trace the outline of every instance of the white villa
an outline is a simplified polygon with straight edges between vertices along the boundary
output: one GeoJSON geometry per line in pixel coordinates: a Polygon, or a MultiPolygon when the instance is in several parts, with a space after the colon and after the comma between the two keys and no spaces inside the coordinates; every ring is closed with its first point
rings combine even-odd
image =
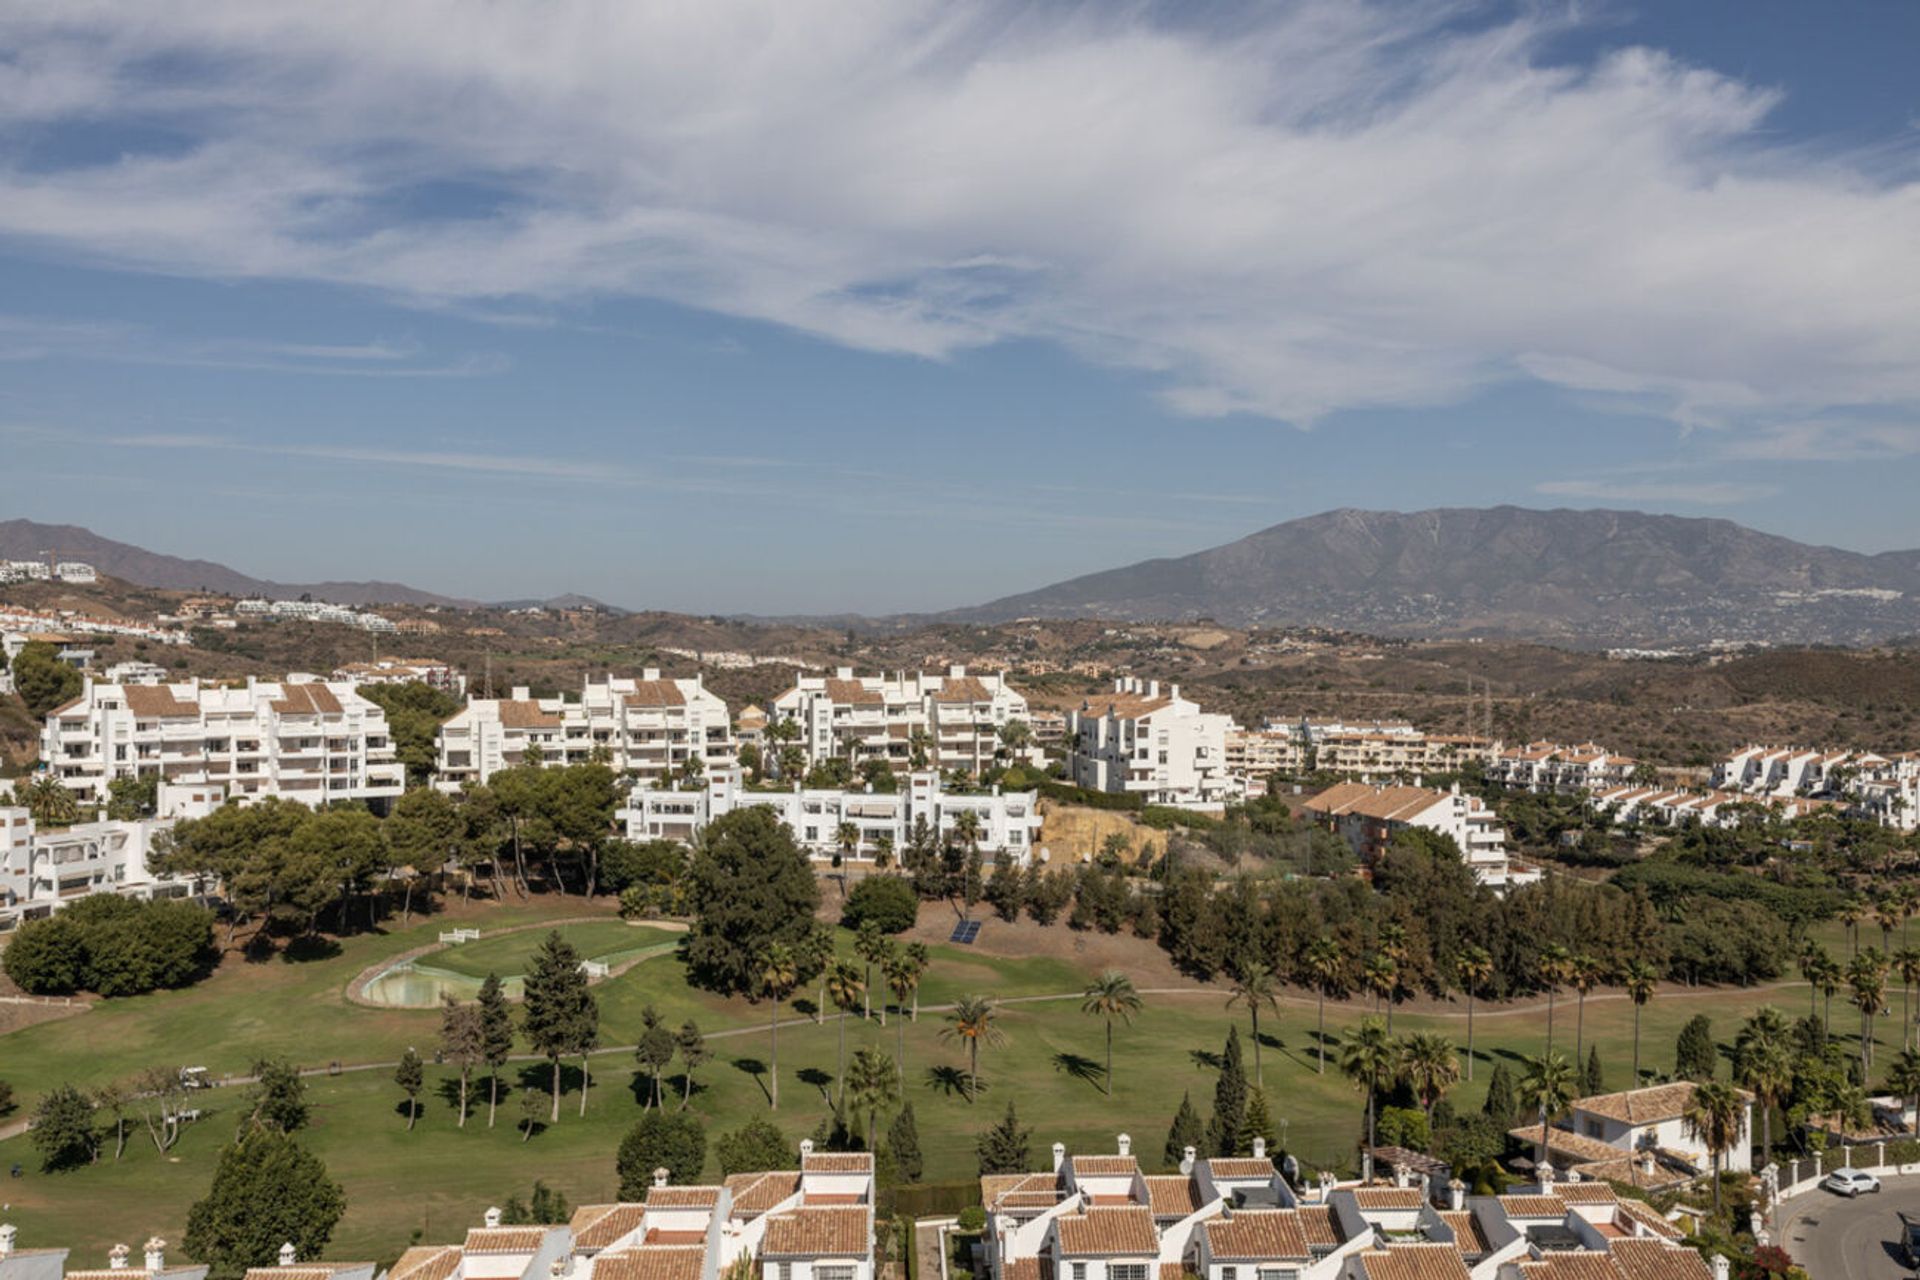
{"type": "MultiPolygon", "coordinates": [[[[1689,1134],[1683,1118],[1697,1086],[1683,1081],[1576,1099],[1565,1121],[1547,1129],[1547,1155],[1553,1168],[1590,1179],[1602,1179],[1646,1187],[1661,1187],[1689,1181],[1711,1169],[1711,1154],[1701,1141],[1689,1134]]],[[[1722,1156],[1722,1169],[1741,1172],[1751,1169],[1752,1097],[1742,1091],[1745,1106],[1736,1142],[1722,1156]]],[[[1538,1161],[1541,1127],[1537,1124],[1512,1129],[1512,1136],[1532,1144],[1538,1161]]]]}
{"type": "Polygon", "coordinates": [[[1218,812],[1242,790],[1227,768],[1227,735],[1234,726],[1229,715],[1203,712],[1197,704],[1181,696],[1178,684],[1163,686],[1156,681],[1125,677],[1116,680],[1113,693],[1090,698],[1068,716],[1069,776],[1075,785],[1095,791],[1139,795],[1146,803],[1218,812]]]}
{"type": "Polygon", "coordinates": [[[1539,879],[1540,871],[1512,860],[1506,846],[1506,833],[1496,813],[1474,796],[1462,793],[1457,785],[1445,792],[1414,786],[1381,786],[1351,781],[1340,783],[1301,802],[1302,813],[1326,824],[1349,844],[1358,859],[1368,863],[1381,856],[1397,831],[1413,826],[1451,836],[1478,881],[1498,890],[1539,879]]]}

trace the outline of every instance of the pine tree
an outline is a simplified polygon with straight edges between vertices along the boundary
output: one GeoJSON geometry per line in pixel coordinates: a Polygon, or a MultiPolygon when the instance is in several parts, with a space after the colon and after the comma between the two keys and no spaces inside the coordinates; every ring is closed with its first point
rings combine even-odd
{"type": "Polygon", "coordinates": [[[1031,1171],[1030,1130],[1019,1125],[1014,1105],[1010,1099],[1004,1118],[978,1139],[979,1172],[981,1176],[1031,1171]]]}
{"type": "Polygon", "coordinates": [[[71,1085],[63,1084],[46,1094],[36,1110],[29,1133],[30,1140],[41,1156],[43,1169],[53,1171],[76,1167],[92,1162],[98,1155],[98,1137],[95,1130],[95,1105],[87,1096],[71,1085]]]}
{"type": "Polygon", "coordinates": [[[342,1188],[331,1180],[322,1161],[285,1134],[265,1124],[251,1124],[221,1153],[208,1195],[189,1209],[183,1246],[189,1256],[210,1266],[214,1280],[231,1280],[249,1268],[273,1265],[283,1243],[292,1243],[299,1258],[319,1259],[346,1207],[342,1188]]]}
{"type": "Polygon", "coordinates": [[[1210,1156],[1229,1157],[1238,1153],[1244,1121],[1248,1092],[1240,1038],[1236,1026],[1230,1029],[1223,1054],[1222,1067],[1217,1085],[1213,1112],[1206,1131],[1204,1150],[1210,1156]]]}
{"type": "Polygon", "coordinates": [[[1517,1105],[1514,1083],[1504,1062],[1497,1062],[1489,1081],[1488,1091],[1483,1107],[1483,1113],[1494,1120],[1503,1130],[1512,1125],[1517,1105]]]}
{"type": "Polygon", "coordinates": [[[1184,1093],[1169,1130],[1163,1155],[1163,1169],[1178,1170],[1188,1148],[1192,1148],[1197,1156],[1205,1139],[1204,1128],[1192,1104],[1190,1092],[1184,1093]]]}
{"type": "Polygon", "coordinates": [[[597,1041],[598,1009],[576,950],[555,930],[544,940],[523,983],[523,1025],[531,1046],[547,1058],[552,1065],[552,1093],[549,1123],[557,1123],[561,1085],[561,1058],[580,1055],[583,1069],[581,1108],[584,1113],[587,1087],[584,1058],[597,1041]]]}
{"type": "Polygon", "coordinates": [[[502,983],[497,974],[489,973],[476,996],[481,1024],[482,1057],[489,1070],[489,1129],[494,1127],[499,1095],[499,1070],[507,1062],[513,1048],[514,1028],[510,1010],[505,998],[502,983]]]}
{"type": "Polygon", "coordinates": [[[256,1081],[249,1098],[251,1106],[250,1118],[257,1123],[284,1133],[292,1133],[305,1125],[308,1115],[304,1082],[297,1068],[287,1058],[256,1060],[253,1070],[256,1081]]]}
{"type": "Polygon", "coordinates": [[[1583,1096],[1591,1097],[1605,1093],[1603,1069],[1599,1057],[1597,1045],[1590,1048],[1583,1077],[1583,1096]]]}
{"type": "Polygon", "coordinates": [[[1675,1074],[1677,1078],[1702,1082],[1713,1079],[1717,1068],[1717,1050],[1713,1040],[1710,1018],[1703,1013],[1691,1018],[1683,1027],[1676,1041],[1676,1057],[1675,1074]]]}
{"type": "Polygon", "coordinates": [[[394,1080],[406,1095],[408,1116],[407,1123],[408,1131],[412,1131],[417,1120],[418,1096],[424,1084],[424,1068],[422,1060],[415,1049],[409,1045],[395,1069],[394,1080]]]}
{"type": "Polygon", "coordinates": [[[893,1159],[897,1175],[902,1182],[917,1183],[922,1176],[924,1161],[920,1147],[913,1107],[910,1101],[902,1106],[889,1127],[886,1142],[893,1159]]]}
{"type": "Polygon", "coordinates": [[[1277,1152],[1278,1146],[1277,1133],[1265,1090],[1256,1086],[1250,1093],[1241,1128],[1240,1141],[1242,1154],[1251,1154],[1253,1141],[1257,1138],[1264,1140],[1266,1151],[1277,1152]]]}

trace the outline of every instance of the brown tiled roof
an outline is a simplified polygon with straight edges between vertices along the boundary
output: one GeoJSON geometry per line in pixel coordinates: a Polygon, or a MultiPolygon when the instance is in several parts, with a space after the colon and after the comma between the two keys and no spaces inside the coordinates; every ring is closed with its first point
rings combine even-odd
{"type": "Polygon", "coordinates": [[[864,1206],[822,1206],[803,1208],[769,1218],[762,1246],[763,1255],[819,1257],[865,1256],[871,1249],[872,1233],[868,1209],[864,1206]]]}
{"type": "Polygon", "coordinates": [[[270,702],[270,708],[278,714],[289,715],[340,714],[343,710],[341,703],[331,690],[319,683],[287,684],[282,686],[282,699],[270,702]]]}
{"type": "Polygon", "coordinates": [[[1644,1202],[1630,1199],[1624,1199],[1618,1202],[1617,1213],[1632,1218],[1654,1234],[1665,1239],[1676,1240],[1682,1238],[1683,1232],[1663,1214],[1644,1202]]]}
{"type": "Polygon", "coordinates": [[[1450,1246],[1439,1244],[1408,1244],[1394,1246],[1384,1251],[1368,1251],[1357,1255],[1367,1280],[1469,1280],[1469,1274],[1461,1254],[1450,1246]]]}
{"type": "Polygon", "coordinates": [[[1502,1210],[1511,1218],[1563,1218],[1566,1212],[1566,1204],[1559,1197],[1552,1195],[1505,1195],[1497,1198],[1502,1210]]]}
{"type": "Polygon", "coordinates": [[[1621,1272],[1608,1254],[1595,1252],[1569,1252],[1553,1254],[1541,1260],[1521,1262],[1518,1269],[1525,1280],[1621,1280],[1621,1272]]]}
{"type": "Polygon", "coordinates": [[[126,685],[122,689],[128,709],[139,717],[172,718],[190,718],[199,716],[198,704],[180,701],[168,685],[126,685]]]}
{"type": "Polygon", "coordinates": [[[992,696],[980,679],[971,676],[945,678],[941,689],[936,695],[936,702],[949,704],[987,702],[991,701],[992,696]]]}
{"type": "Polygon", "coordinates": [[[1271,1179],[1275,1171],[1275,1167],[1271,1159],[1246,1157],[1211,1158],[1207,1163],[1209,1170],[1215,1178],[1238,1180],[1252,1178],[1271,1179]]]}
{"type": "MultiPolygon", "coordinates": [[[[1679,1118],[1691,1102],[1696,1086],[1691,1082],[1683,1081],[1608,1094],[1592,1096],[1575,1100],[1573,1108],[1632,1125],[1644,1125],[1679,1118]]],[[[1740,1097],[1750,1100],[1750,1096],[1742,1092],[1740,1097]]]]}
{"type": "Polygon", "coordinates": [[[1061,1216],[1056,1221],[1061,1254],[1067,1256],[1157,1255],[1159,1244],[1151,1212],[1144,1206],[1126,1207],[1092,1207],[1079,1214],[1061,1216]]]}
{"type": "Polygon", "coordinates": [[[736,1174],[727,1178],[725,1184],[731,1193],[731,1213],[735,1216],[751,1217],[765,1212],[795,1194],[799,1189],[801,1175],[796,1171],[769,1172],[736,1174]]]}
{"type": "Polygon", "coordinates": [[[496,1253],[533,1252],[539,1249],[549,1228],[537,1226],[510,1227],[475,1228],[468,1231],[464,1247],[468,1253],[496,1253]]]}
{"type": "Polygon", "coordinates": [[[58,716],[82,704],[86,700],[84,696],[78,696],[60,704],[48,712],[48,716],[58,716]]]}
{"type": "Polygon", "coordinates": [[[288,1266],[273,1266],[249,1268],[245,1273],[245,1280],[330,1280],[336,1273],[359,1269],[371,1269],[374,1264],[366,1263],[343,1262],[339,1263],[311,1263],[288,1266]]]}
{"type": "Polygon", "coordinates": [[[1642,1238],[1614,1241],[1610,1251],[1622,1274],[1629,1280],[1710,1280],[1711,1270],[1704,1257],[1693,1249],[1656,1240],[1642,1238]]]}
{"type": "Polygon", "coordinates": [[[1383,1210],[1397,1210],[1418,1209],[1422,1203],[1422,1197],[1418,1188],[1372,1187],[1354,1188],[1353,1195],[1357,1206],[1362,1209],[1383,1210]]]}
{"type": "Polygon", "coordinates": [[[1345,1237],[1340,1227],[1338,1216],[1329,1206],[1302,1206],[1296,1212],[1305,1239],[1310,1247],[1332,1248],[1344,1243],[1345,1237]]]}
{"type": "Polygon", "coordinates": [[[1197,1185],[1189,1175],[1167,1175],[1145,1177],[1150,1209],[1156,1218],[1185,1217],[1198,1210],[1200,1204],[1197,1185]]]}
{"type": "Polygon", "coordinates": [[[1002,1280],[1053,1280],[1054,1268],[1051,1258],[1029,1257],[1004,1260],[1001,1267],[1002,1280]]]}
{"type": "Polygon", "coordinates": [[[687,700],[675,680],[636,680],[634,691],[625,695],[624,701],[627,706],[648,706],[671,707],[684,706],[687,700]]]}
{"type": "Polygon", "coordinates": [[[1618,1200],[1618,1195],[1612,1187],[1603,1182],[1587,1180],[1579,1182],[1563,1182],[1555,1184],[1553,1194],[1567,1203],[1578,1205],[1609,1204],[1618,1200]]]}
{"type": "Polygon", "coordinates": [[[645,1204],[649,1207],[660,1208],[689,1208],[712,1207],[718,1202],[719,1188],[714,1186],[654,1186],[648,1188],[645,1204]]]}
{"type": "Polygon", "coordinates": [[[572,1221],[575,1249],[604,1249],[641,1226],[645,1216],[645,1205],[624,1203],[586,1207],[576,1211],[572,1221]],[[590,1210],[595,1211],[591,1219],[583,1220],[590,1210]]]}
{"type": "Polygon", "coordinates": [[[871,689],[859,680],[850,679],[829,678],[825,679],[825,694],[832,702],[853,705],[884,705],[884,695],[877,689],[871,689]]]}
{"type": "Polygon", "coordinates": [[[1405,819],[1447,799],[1443,792],[1412,786],[1378,786],[1356,782],[1338,784],[1302,802],[1303,809],[1332,816],[1353,813],[1382,820],[1405,819]]]}
{"type": "Polygon", "coordinates": [[[1202,1224],[1211,1256],[1218,1261],[1261,1261],[1273,1259],[1307,1259],[1310,1255],[1307,1239],[1296,1214],[1291,1210],[1241,1210],[1224,1219],[1213,1219],[1202,1224]]]}
{"type": "Polygon", "coordinates": [[[535,700],[502,699],[497,702],[498,718],[503,727],[521,729],[559,727],[562,721],[559,715],[543,710],[535,700]]]}
{"type": "Polygon", "coordinates": [[[676,1245],[652,1245],[600,1255],[594,1260],[593,1273],[595,1280],[698,1280],[703,1275],[707,1250],[704,1244],[680,1244],[676,1245]]]}
{"type": "Polygon", "coordinates": [[[1047,1204],[1058,1200],[1060,1188],[1058,1174],[1042,1173],[981,1176],[980,1180],[982,1204],[989,1209],[1008,1204],[1010,1197],[1020,1197],[1022,1205],[1028,1198],[1044,1196],[1047,1204]]]}
{"type": "Polygon", "coordinates": [[[741,709],[736,717],[736,723],[741,726],[757,725],[764,726],[768,721],[767,713],[757,705],[749,704],[741,709]]]}
{"type": "Polygon", "coordinates": [[[1138,1161],[1134,1156],[1110,1155],[1077,1156],[1071,1157],[1072,1169],[1076,1176],[1098,1176],[1103,1177],[1130,1176],[1138,1172],[1138,1161]]]}
{"type": "Polygon", "coordinates": [[[404,1251],[389,1270],[389,1280],[443,1280],[457,1268],[461,1260],[461,1250],[455,1246],[413,1246],[404,1251]]]}
{"type": "Polygon", "coordinates": [[[1467,1210],[1449,1210],[1438,1213],[1442,1220],[1454,1232],[1457,1247],[1466,1255],[1482,1255],[1490,1251],[1491,1245],[1475,1213],[1467,1210]]]}
{"type": "Polygon", "coordinates": [[[873,1154],[866,1152],[815,1152],[802,1157],[802,1172],[837,1174],[860,1173],[872,1173],[874,1166],[873,1154]]]}
{"type": "Polygon", "coordinates": [[[1170,697],[1148,697],[1141,695],[1123,693],[1088,699],[1083,705],[1083,713],[1111,716],[1118,719],[1139,719],[1172,705],[1170,697]]]}
{"type": "MultiPolygon", "coordinates": [[[[1631,1153],[1599,1140],[1555,1126],[1549,1126],[1547,1130],[1549,1151],[1579,1161],[1603,1161],[1621,1158],[1631,1153]]],[[[1530,1145],[1530,1149],[1537,1149],[1542,1130],[1539,1124],[1512,1128],[1509,1132],[1510,1136],[1530,1145]]]]}

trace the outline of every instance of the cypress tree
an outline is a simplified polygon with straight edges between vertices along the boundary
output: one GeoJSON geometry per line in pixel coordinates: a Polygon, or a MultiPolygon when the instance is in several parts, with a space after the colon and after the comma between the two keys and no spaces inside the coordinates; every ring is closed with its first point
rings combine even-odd
{"type": "Polygon", "coordinates": [[[1483,1107],[1483,1113],[1494,1120],[1504,1130],[1512,1125],[1517,1105],[1514,1083],[1504,1062],[1497,1062],[1490,1078],[1488,1091],[1483,1107]]]}
{"type": "Polygon", "coordinates": [[[1230,1157],[1238,1153],[1245,1118],[1248,1090],[1240,1038],[1236,1026],[1230,1030],[1223,1054],[1223,1063],[1216,1089],[1213,1113],[1207,1127],[1204,1150],[1211,1156],[1230,1157]]]}
{"type": "Polygon", "coordinates": [[[1713,1040],[1710,1018],[1703,1013],[1691,1018],[1683,1027],[1676,1041],[1675,1077],[1682,1079],[1704,1082],[1713,1079],[1717,1068],[1717,1050],[1713,1040]]]}
{"type": "Polygon", "coordinates": [[[913,1107],[910,1101],[902,1106],[889,1127],[886,1141],[893,1158],[897,1175],[902,1182],[915,1183],[922,1177],[924,1161],[920,1147],[913,1107]]]}
{"type": "Polygon", "coordinates": [[[1263,1088],[1254,1087],[1249,1096],[1240,1135],[1242,1153],[1250,1155],[1254,1139],[1259,1138],[1264,1140],[1268,1152],[1277,1155],[1278,1148],[1277,1133],[1266,1094],[1263,1088]]]}
{"type": "Polygon", "coordinates": [[[1585,1096],[1594,1096],[1605,1093],[1603,1069],[1599,1057],[1597,1044],[1590,1049],[1585,1068],[1583,1083],[1585,1096]]]}
{"type": "Polygon", "coordinates": [[[1189,1092],[1185,1093],[1170,1126],[1163,1155],[1163,1169],[1176,1170],[1185,1157],[1185,1148],[1192,1147],[1198,1156],[1205,1140],[1204,1128],[1192,1104],[1189,1092]]]}
{"type": "Polygon", "coordinates": [[[496,973],[490,973],[484,981],[477,996],[481,1025],[482,1057],[489,1070],[489,1128],[494,1127],[499,1095],[499,1069],[507,1063],[513,1047],[514,1029],[510,1010],[506,1001],[501,980],[496,973]]]}
{"type": "Polygon", "coordinates": [[[1010,1099],[1004,1118],[979,1137],[977,1147],[980,1175],[1031,1172],[1030,1129],[1020,1126],[1014,1105],[1010,1099]]]}

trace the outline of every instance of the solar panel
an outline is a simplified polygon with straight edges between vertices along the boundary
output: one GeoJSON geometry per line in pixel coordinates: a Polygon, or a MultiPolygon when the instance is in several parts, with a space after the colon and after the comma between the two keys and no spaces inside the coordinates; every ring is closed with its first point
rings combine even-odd
{"type": "Polygon", "coordinates": [[[956,924],[950,936],[950,941],[963,945],[971,945],[977,937],[981,927],[981,921],[962,921],[956,924]]]}

